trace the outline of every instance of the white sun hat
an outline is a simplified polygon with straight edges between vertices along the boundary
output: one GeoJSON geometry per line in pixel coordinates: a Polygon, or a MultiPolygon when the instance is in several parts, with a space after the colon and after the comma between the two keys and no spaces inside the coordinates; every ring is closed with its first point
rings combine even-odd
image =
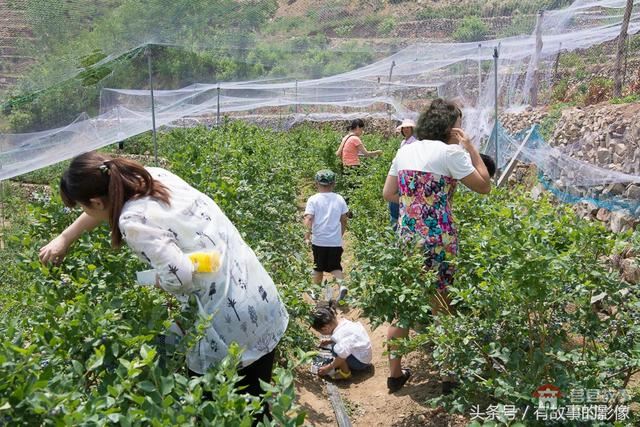
{"type": "Polygon", "coordinates": [[[413,120],[409,119],[404,119],[400,125],[396,127],[396,131],[401,133],[401,129],[404,127],[408,127],[415,128],[416,126],[415,122],[413,120]]]}

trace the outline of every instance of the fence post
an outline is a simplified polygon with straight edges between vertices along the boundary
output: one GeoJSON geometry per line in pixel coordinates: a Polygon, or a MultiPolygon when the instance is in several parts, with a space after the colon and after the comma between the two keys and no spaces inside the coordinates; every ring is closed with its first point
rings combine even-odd
{"type": "Polygon", "coordinates": [[[151,52],[147,45],[146,53],[148,61],[148,67],[149,81],[151,101],[152,127],[152,137],[154,148],[155,166],[158,166],[158,151],[156,130],[155,109],[154,97],[153,80],[152,75],[151,52]]]}

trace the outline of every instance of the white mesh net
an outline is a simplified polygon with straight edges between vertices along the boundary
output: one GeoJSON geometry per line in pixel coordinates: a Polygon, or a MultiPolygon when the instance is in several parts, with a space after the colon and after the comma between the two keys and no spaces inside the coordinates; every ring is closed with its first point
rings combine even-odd
{"type": "MultiPolygon", "coordinates": [[[[459,99],[464,106],[464,126],[479,145],[493,131],[496,82],[500,110],[515,110],[531,102],[532,86],[542,93],[553,85],[553,65],[559,51],[569,52],[612,41],[619,35],[625,0],[577,0],[568,8],[544,12],[538,28],[540,46],[535,34],[466,43],[414,43],[368,65],[327,77],[312,79],[295,78],[295,72],[287,78],[240,81],[222,81],[223,72],[218,68],[209,82],[193,83],[178,89],[163,89],[196,78],[196,73],[171,80],[155,82],[154,101],[156,127],[167,126],[178,121],[216,124],[221,117],[262,116],[278,117],[284,128],[304,120],[332,120],[356,117],[380,117],[399,120],[406,117],[415,118],[428,99],[437,96],[459,99]],[[494,50],[498,52],[497,79],[494,70],[494,50]]],[[[17,134],[0,134],[0,179],[6,179],[139,134],[152,129],[151,94],[150,89],[110,88],[101,87],[99,93],[99,108],[78,104],[77,119],[69,124],[53,129],[17,134]]],[[[161,56],[190,55],[185,45],[174,51],[177,40],[184,40],[189,31],[190,19],[199,19],[199,14],[185,18],[168,3],[164,16],[147,31],[131,32],[126,27],[115,33],[113,40],[100,40],[101,49],[86,68],[74,68],[61,57],[59,71],[54,75],[47,75],[39,82],[32,78],[27,83],[37,88],[70,78],[99,81],[98,87],[108,84],[109,78],[101,78],[101,73],[126,73],[132,62],[138,64],[138,74],[148,64],[152,69],[161,56]]],[[[570,154],[527,146],[526,158],[565,186],[598,186],[606,183],[639,181],[637,176],[618,173],[573,160],[570,154]]],[[[214,34],[206,40],[194,35],[191,47],[206,42],[243,57],[247,66],[252,64],[252,49],[256,41],[249,36],[229,39],[214,34]]],[[[500,163],[504,163],[512,142],[502,133],[499,139],[500,163]]],[[[640,11],[636,6],[629,25],[629,34],[640,31],[640,11]]],[[[364,54],[367,45],[342,49],[348,55],[364,54]]],[[[223,2],[229,7],[249,7],[257,2],[223,2]]],[[[203,2],[192,2],[190,11],[209,10],[203,2]]],[[[240,24],[239,33],[251,27],[251,22],[240,24]]],[[[300,55],[306,46],[300,45],[300,55]]]]}

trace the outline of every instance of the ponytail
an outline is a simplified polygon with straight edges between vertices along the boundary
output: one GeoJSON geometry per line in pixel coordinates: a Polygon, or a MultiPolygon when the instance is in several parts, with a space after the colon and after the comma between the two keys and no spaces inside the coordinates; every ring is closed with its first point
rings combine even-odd
{"type": "Polygon", "coordinates": [[[111,242],[113,247],[120,247],[122,243],[122,236],[119,226],[119,220],[124,204],[129,200],[147,196],[154,198],[168,205],[170,204],[170,195],[168,189],[162,184],[154,179],[140,163],[124,158],[111,158],[105,155],[93,152],[80,155],[73,159],[68,169],[64,172],[60,184],[60,191],[62,199],[66,206],[73,207],[79,204],[89,205],[92,198],[103,198],[108,202],[109,210],[108,214],[111,233],[111,242]]]}

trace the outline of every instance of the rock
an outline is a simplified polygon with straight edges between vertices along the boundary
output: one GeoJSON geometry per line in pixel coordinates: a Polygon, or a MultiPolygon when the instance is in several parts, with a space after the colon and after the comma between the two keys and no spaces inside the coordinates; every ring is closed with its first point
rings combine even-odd
{"type": "Polygon", "coordinates": [[[623,157],[626,153],[628,148],[626,144],[622,143],[616,143],[614,146],[614,152],[619,155],[623,157]]]}
{"type": "Polygon", "coordinates": [[[575,204],[573,208],[577,216],[581,218],[590,219],[594,219],[599,209],[595,204],[588,202],[580,202],[575,204]]]}
{"type": "Polygon", "coordinates": [[[544,187],[540,184],[538,184],[532,188],[531,193],[531,198],[534,200],[539,200],[543,192],[544,192],[544,187]]]}
{"type": "Polygon", "coordinates": [[[621,267],[623,279],[632,284],[640,284],[640,266],[636,259],[627,258],[629,259],[623,259],[621,263],[621,267]]]}
{"type": "Polygon", "coordinates": [[[603,194],[617,195],[621,195],[625,192],[626,188],[625,184],[619,183],[613,183],[615,184],[611,184],[604,190],[603,194]]]}
{"type": "Polygon", "coordinates": [[[600,221],[605,222],[609,221],[609,220],[611,216],[611,212],[603,208],[601,208],[597,211],[596,218],[600,221]]]}
{"type": "Polygon", "coordinates": [[[613,155],[613,162],[617,164],[618,164],[622,163],[625,159],[625,157],[614,152],[613,155]]]}
{"type": "Polygon", "coordinates": [[[597,153],[596,151],[597,156],[597,160],[599,164],[606,164],[610,163],[611,159],[611,154],[608,148],[598,148],[597,153]]]}
{"type": "Polygon", "coordinates": [[[633,200],[640,200],[640,185],[638,184],[633,184],[628,186],[624,194],[625,197],[633,200]]]}
{"type": "Polygon", "coordinates": [[[610,228],[612,232],[616,233],[620,233],[625,231],[634,229],[637,224],[638,224],[638,220],[632,216],[631,216],[629,212],[625,210],[620,211],[616,211],[611,213],[610,222],[610,228]]]}

